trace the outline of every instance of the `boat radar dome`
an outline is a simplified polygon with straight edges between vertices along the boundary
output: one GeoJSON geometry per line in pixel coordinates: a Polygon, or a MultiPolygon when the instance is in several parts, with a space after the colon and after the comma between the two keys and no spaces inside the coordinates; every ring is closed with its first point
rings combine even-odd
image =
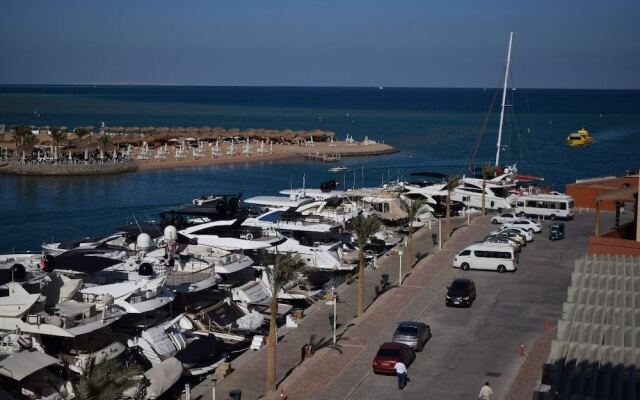
{"type": "Polygon", "coordinates": [[[176,227],[172,225],[169,225],[164,228],[164,239],[167,241],[173,241],[177,240],[177,231],[176,227]]]}
{"type": "Polygon", "coordinates": [[[137,236],[136,243],[136,248],[139,250],[144,250],[142,251],[149,250],[152,246],[152,240],[149,234],[145,233],[141,233],[141,234],[137,236]]]}

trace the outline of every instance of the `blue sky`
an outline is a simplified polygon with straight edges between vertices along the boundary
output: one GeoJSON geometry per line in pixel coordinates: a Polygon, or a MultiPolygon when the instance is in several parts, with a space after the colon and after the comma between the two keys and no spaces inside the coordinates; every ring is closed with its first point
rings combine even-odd
{"type": "Polygon", "coordinates": [[[519,87],[640,89],[640,1],[544,0],[528,1],[456,0],[452,1],[306,0],[236,0],[178,1],[148,0],[70,1],[0,0],[0,84],[52,83],[57,84],[130,83],[151,84],[226,85],[361,86],[446,87],[496,87],[506,56],[508,33],[514,30],[513,69],[514,84],[519,87]]]}

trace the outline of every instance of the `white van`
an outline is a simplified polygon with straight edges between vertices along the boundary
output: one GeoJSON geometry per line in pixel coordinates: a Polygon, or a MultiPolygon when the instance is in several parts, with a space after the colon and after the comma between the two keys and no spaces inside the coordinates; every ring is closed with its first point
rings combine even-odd
{"type": "Polygon", "coordinates": [[[453,257],[453,266],[466,271],[470,269],[489,270],[501,272],[514,271],[517,269],[516,265],[518,261],[516,252],[509,244],[495,243],[480,243],[469,246],[453,257]]]}

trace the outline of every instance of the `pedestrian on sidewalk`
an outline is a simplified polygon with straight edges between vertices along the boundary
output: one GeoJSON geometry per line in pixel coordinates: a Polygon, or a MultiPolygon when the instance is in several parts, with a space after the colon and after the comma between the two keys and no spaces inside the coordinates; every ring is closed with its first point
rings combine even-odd
{"type": "Polygon", "coordinates": [[[397,361],[394,367],[396,372],[396,373],[398,381],[398,387],[401,391],[406,386],[408,378],[407,373],[407,369],[405,365],[405,364],[400,361],[397,361]]]}
{"type": "Polygon", "coordinates": [[[489,382],[485,382],[484,386],[481,389],[479,395],[479,400],[490,400],[491,396],[492,394],[493,396],[493,391],[490,387],[489,382]]]}

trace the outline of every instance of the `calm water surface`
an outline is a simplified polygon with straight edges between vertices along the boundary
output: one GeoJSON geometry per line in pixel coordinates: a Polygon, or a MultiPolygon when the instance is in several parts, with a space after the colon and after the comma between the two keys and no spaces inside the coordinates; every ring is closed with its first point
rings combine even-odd
{"type": "MultiPolygon", "coordinates": [[[[12,124],[57,125],[98,125],[104,120],[108,125],[217,126],[228,128],[323,129],[334,130],[341,139],[349,133],[361,140],[366,135],[375,140],[382,140],[400,149],[400,153],[386,156],[344,159],[344,164],[355,170],[355,186],[372,185],[414,172],[428,170],[464,174],[472,147],[482,127],[494,95],[494,90],[471,89],[325,88],[128,87],[0,86],[0,123],[12,124]]],[[[0,176],[0,252],[37,248],[42,242],[111,233],[117,224],[155,216],[160,210],[183,203],[203,194],[243,191],[246,197],[261,194],[276,194],[279,189],[300,186],[305,173],[309,186],[319,186],[320,182],[336,176],[349,187],[354,186],[354,172],[335,175],[328,172],[329,164],[294,160],[287,161],[176,169],[168,171],[148,171],[116,176],[82,177],[26,177],[0,176]]],[[[511,92],[512,113],[507,116],[503,158],[506,162],[517,162],[522,172],[544,176],[547,184],[561,188],[578,178],[625,173],[627,169],[638,168],[640,149],[640,91],[519,90],[511,92]],[[586,125],[597,140],[595,145],[577,150],[563,145],[567,133],[586,125]]],[[[481,162],[494,160],[497,131],[497,113],[492,113],[476,159],[481,162]]]]}

